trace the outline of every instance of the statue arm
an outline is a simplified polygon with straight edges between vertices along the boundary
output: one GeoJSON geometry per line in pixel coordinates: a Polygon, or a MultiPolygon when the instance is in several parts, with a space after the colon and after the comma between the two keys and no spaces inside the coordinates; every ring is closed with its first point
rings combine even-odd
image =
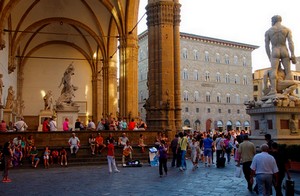
{"type": "Polygon", "coordinates": [[[271,62],[271,57],[270,42],[270,38],[268,34],[268,30],[265,34],[265,49],[268,57],[271,62]]]}
{"type": "Polygon", "coordinates": [[[295,64],[297,63],[296,58],[294,52],[294,45],[292,37],[292,33],[289,29],[287,37],[289,49],[290,50],[292,63],[295,64]]]}

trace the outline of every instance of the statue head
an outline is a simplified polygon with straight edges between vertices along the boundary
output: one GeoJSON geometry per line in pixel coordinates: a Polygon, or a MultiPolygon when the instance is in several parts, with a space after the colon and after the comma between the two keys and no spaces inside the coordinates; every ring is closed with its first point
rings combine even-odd
{"type": "Polygon", "coordinates": [[[278,22],[282,22],[282,17],[279,15],[275,15],[271,18],[272,24],[273,25],[274,25],[278,22]]]}

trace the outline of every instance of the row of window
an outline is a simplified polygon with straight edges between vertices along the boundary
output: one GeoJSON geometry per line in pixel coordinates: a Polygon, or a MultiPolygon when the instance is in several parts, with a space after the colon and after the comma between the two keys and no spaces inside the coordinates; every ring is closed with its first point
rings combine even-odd
{"type": "MultiPolygon", "coordinates": [[[[231,80],[233,79],[233,83],[236,84],[240,84],[240,78],[238,74],[235,74],[233,78],[231,78],[229,73],[226,73],[224,79],[225,83],[231,83],[231,80]]],[[[188,80],[189,78],[188,70],[185,68],[182,73],[182,79],[184,80],[188,80]]],[[[211,81],[211,78],[210,73],[211,72],[207,71],[205,72],[204,73],[204,81],[208,81],[207,82],[211,81]]],[[[221,83],[221,73],[219,72],[217,72],[215,78],[215,82],[221,83]]],[[[248,82],[248,77],[245,75],[243,75],[242,85],[248,85],[249,81],[248,82]]],[[[198,70],[194,70],[193,77],[194,75],[194,80],[199,80],[199,74],[198,70]]]]}
{"type": "MultiPolygon", "coordinates": [[[[195,91],[194,93],[194,97],[191,99],[194,101],[200,101],[200,95],[198,91],[195,91]]],[[[189,101],[189,92],[185,90],[183,93],[183,100],[185,101],[189,101]]],[[[205,97],[205,102],[211,102],[211,94],[210,92],[206,92],[205,97]]],[[[217,93],[216,100],[217,103],[222,103],[222,98],[221,93],[217,93]]],[[[226,95],[225,102],[227,103],[231,103],[231,96],[228,92],[226,95]]],[[[236,104],[240,104],[240,96],[241,95],[237,94],[235,96],[235,102],[236,104]]],[[[244,95],[244,102],[249,100],[249,99],[248,95],[244,95]]]]}
{"type": "MultiPolygon", "coordinates": [[[[193,50],[193,59],[196,60],[200,60],[200,54],[198,50],[193,50]]],[[[210,55],[208,51],[205,51],[204,54],[204,61],[206,62],[210,62],[211,60],[211,59],[210,55]]],[[[188,59],[188,50],[185,48],[183,48],[181,54],[183,59],[188,59]]],[[[221,63],[221,55],[218,53],[216,53],[215,56],[215,62],[217,63],[221,63]]],[[[224,63],[226,64],[230,64],[230,59],[228,54],[225,54],[224,57],[224,63]]],[[[233,63],[236,64],[238,64],[238,56],[234,55],[233,59],[233,63]]],[[[242,62],[243,66],[247,66],[246,57],[242,57],[242,62]]]]}
{"type": "MultiPolygon", "coordinates": [[[[189,112],[189,108],[187,107],[185,107],[185,111],[186,113],[189,112]]],[[[198,113],[200,112],[200,108],[196,108],[195,112],[198,113]]],[[[208,113],[211,113],[211,109],[209,108],[208,107],[206,112],[208,113]]],[[[231,114],[232,110],[231,112],[231,109],[228,109],[227,112],[229,114],[231,114]]],[[[218,113],[222,113],[222,110],[220,109],[218,109],[218,113]]],[[[238,108],[237,113],[238,114],[240,114],[240,110],[238,108]]]]}

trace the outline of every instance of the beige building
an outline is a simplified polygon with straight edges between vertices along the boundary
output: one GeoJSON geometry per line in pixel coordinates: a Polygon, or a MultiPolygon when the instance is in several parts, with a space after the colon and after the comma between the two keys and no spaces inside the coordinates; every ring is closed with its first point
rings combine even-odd
{"type": "MultiPolygon", "coordinates": [[[[224,40],[185,33],[180,33],[180,39],[181,81],[180,85],[182,101],[181,103],[182,109],[182,120],[183,124],[197,130],[205,130],[244,129],[249,129],[250,123],[250,116],[247,115],[245,110],[244,101],[252,99],[253,95],[252,66],[251,55],[252,51],[259,47],[256,46],[224,40]]],[[[146,115],[146,111],[143,107],[148,96],[147,82],[148,66],[148,33],[146,32],[139,35],[139,55],[138,59],[139,65],[139,87],[138,91],[139,97],[139,114],[144,119],[146,115]]]]}
{"type": "MultiPolygon", "coordinates": [[[[263,94],[264,84],[263,79],[264,75],[266,72],[266,71],[270,70],[270,66],[269,68],[259,69],[260,70],[255,70],[253,74],[253,100],[257,101],[262,99],[263,94]]],[[[295,81],[300,81],[300,57],[297,57],[297,64],[295,65],[295,69],[292,73],[295,81]]],[[[300,86],[298,86],[294,93],[298,96],[300,96],[300,86]]]]}

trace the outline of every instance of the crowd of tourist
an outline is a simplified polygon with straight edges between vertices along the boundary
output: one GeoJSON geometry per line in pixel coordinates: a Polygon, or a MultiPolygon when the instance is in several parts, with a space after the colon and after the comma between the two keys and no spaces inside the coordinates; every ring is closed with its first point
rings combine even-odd
{"type": "MultiPolygon", "coordinates": [[[[279,149],[277,143],[272,140],[270,134],[265,135],[266,144],[262,145],[258,154],[255,145],[249,139],[249,133],[245,131],[233,131],[215,132],[180,132],[171,139],[168,138],[165,132],[157,132],[157,136],[153,140],[153,144],[145,144],[143,134],[140,134],[137,147],[141,148],[141,152],[145,152],[145,147],[148,145],[156,147],[159,161],[159,176],[167,175],[168,171],[167,163],[170,154],[172,157],[170,167],[177,167],[179,171],[183,172],[188,169],[186,161],[188,156],[192,164],[192,171],[196,170],[199,166],[199,164],[203,164],[205,169],[214,166],[217,168],[226,168],[226,164],[233,164],[237,167],[242,166],[242,170],[247,183],[248,190],[252,192],[263,193],[269,194],[273,185],[275,186],[276,194],[280,195],[282,182],[286,172],[289,179],[287,164],[287,160],[284,155],[279,149]],[[253,181],[254,176],[256,179],[256,184],[254,187],[253,181]],[[215,157],[215,162],[212,157],[215,157]]],[[[46,169],[53,164],[59,164],[66,167],[68,163],[67,156],[67,150],[63,147],[60,149],[51,149],[47,146],[44,147],[42,154],[39,154],[39,150],[36,148],[34,139],[31,134],[28,138],[17,136],[12,140],[4,144],[4,147],[0,154],[0,159],[4,170],[2,182],[8,182],[12,181],[8,178],[8,168],[13,167],[20,167],[27,158],[31,163],[33,168],[37,168],[41,161],[46,169]]],[[[116,172],[120,172],[116,166],[115,155],[115,147],[122,148],[122,164],[125,168],[132,159],[133,161],[134,151],[130,141],[125,132],[118,138],[114,138],[111,132],[105,140],[99,131],[96,137],[93,132],[88,139],[87,143],[91,151],[91,156],[100,155],[106,148],[109,173],[116,172]]],[[[80,148],[81,142],[73,131],[71,136],[68,141],[71,155],[75,157],[80,148]]]]}

